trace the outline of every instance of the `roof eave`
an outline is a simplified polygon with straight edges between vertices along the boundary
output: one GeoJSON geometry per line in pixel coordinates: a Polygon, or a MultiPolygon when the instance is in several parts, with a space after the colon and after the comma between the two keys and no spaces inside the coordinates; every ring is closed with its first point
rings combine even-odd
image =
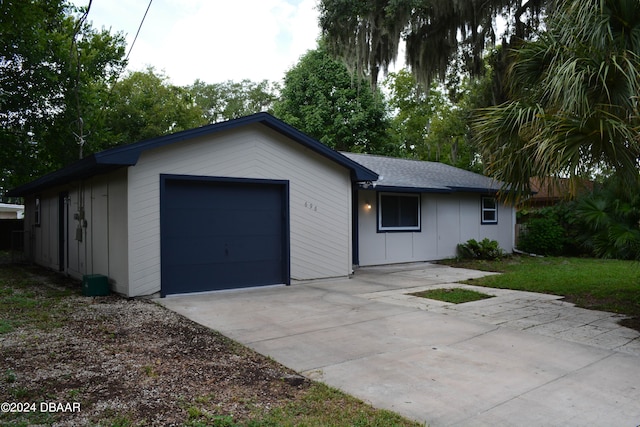
{"type": "Polygon", "coordinates": [[[488,187],[469,187],[463,186],[459,187],[453,186],[451,187],[454,192],[463,192],[478,193],[493,194],[497,193],[501,191],[501,189],[488,187]]]}
{"type": "Polygon", "coordinates": [[[85,178],[109,172],[124,166],[127,164],[105,162],[93,155],[92,155],[81,160],[66,167],[45,175],[33,181],[9,190],[6,194],[7,197],[22,197],[42,191],[48,188],[66,184],[75,180],[81,180],[85,178]]]}
{"type": "Polygon", "coordinates": [[[352,182],[376,181],[379,177],[376,173],[332,149],[271,115],[267,113],[258,113],[236,119],[204,126],[117,147],[93,154],[73,164],[53,172],[21,186],[12,189],[7,192],[7,197],[22,197],[48,188],[108,172],[124,166],[132,166],[137,163],[141,153],[148,149],[157,148],[177,142],[224,131],[251,124],[260,123],[294,140],[302,145],[350,170],[352,182]]]}
{"type": "Polygon", "coordinates": [[[386,185],[376,184],[369,187],[365,189],[369,189],[381,191],[394,192],[422,193],[450,193],[454,192],[451,189],[438,187],[439,188],[429,187],[422,187],[404,186],[386,185]]]}
{"type": "Polygon", "coordinates": [[[487,194],[494,194],[499,192],[499,189],[482,187],[453,187],[453,186],[445,188],[441,187],[422,187],[406,186],[386,185],[382,185],[378,183],[369,187],[361,189],[371,189],[380,191],[399,192],[429,193],[438,193],[445,194],[465,192],[487,194]]]}
{"type": "Polygon", "coordinates": [[[359,182],[375,181],[379,178],[378,174],[357,162],[319,142],[318,141],[286,123],[276,119],[272,115],[265,114],[262,124],[281,133],[290,138],[295,140],[307,148],[344,166],[352,171],[352,181],[359,182]]]}

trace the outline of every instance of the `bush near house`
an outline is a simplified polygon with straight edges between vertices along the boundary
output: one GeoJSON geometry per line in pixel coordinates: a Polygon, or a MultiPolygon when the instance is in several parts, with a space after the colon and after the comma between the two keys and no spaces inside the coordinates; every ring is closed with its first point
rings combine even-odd
{"type": "Polygon", "coordinates": [[[593,191],[580,195],[576,200],[560,202],[556,205],[530,212],[519,213],[523,225],[523,231],[518,239],[517,248],[525,252],[543,255],[588,256],[628,260],[640,260],[640,183],[629,182],[613,177],[595,185],[593,191]]]}
{"type": "Polygon", "coordinates": [[[463,244],[458,244],[458,254],[463,259],[492,260],[498,260],[504,256],[504,251],[499,247],[499,243],[497,241],[486,238],[479,242],[474,239],[469,240],[463,244]]]}
{"type": "Polygon", "coordinates": [[[530,219],[523,228],[519,237],[517,246],[519,250],[529,253],[541,255],[554,256],[563,253],[565,238],[564,240],[565,230],[552,213],[536,218],[530,219]]]}

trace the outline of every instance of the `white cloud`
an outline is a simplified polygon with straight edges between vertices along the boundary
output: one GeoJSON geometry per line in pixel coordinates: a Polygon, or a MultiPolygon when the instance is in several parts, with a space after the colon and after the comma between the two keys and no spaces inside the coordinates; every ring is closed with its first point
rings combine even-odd
{"type": "MultiPolygon", "coordinates": [[[[317,20],[316,0],[231,0],[154,0],[130,57],[130,68],[138,70],[150,65],[159,70],[164,70],[175,84],[186,85],[198,78],[210,83],[247,78],[256,81],[264,79],[281,80],[286,70],[293,66],[307,50],[315,48],[319,32],[317,20]]],[[[118,0],[93,0],[89,17],[97,28],[102,26],[127,33],[127,43],[131,44],[148,3],[144,1],[118,0]]],[[[76,0],[76,4],[85,5],[86,1],[76,0]]]]}

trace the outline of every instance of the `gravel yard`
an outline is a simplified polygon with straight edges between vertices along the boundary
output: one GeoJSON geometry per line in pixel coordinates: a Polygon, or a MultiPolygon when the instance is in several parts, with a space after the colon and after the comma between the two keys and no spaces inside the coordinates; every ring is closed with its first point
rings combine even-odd
{"type": "MultiPolygon", "coordinates": [[[[363,426],[376,424],[376,410],[365,404],[300,376],[268,358],[258,354],[215,332],[192,322],[150,301],[135,299],[128,300],[117,296],[87,297],[81,295],[79,283],[43,269],[0,265],[0,376],[0,401],[11,403],[14,407],[3,407],[0,420],[3,425],[30,425],[37,424],[66,426],[79,425],[191,425],[195,426],[278,425],[274,418],[291,425],[311,407],[320,412],[336,412],[334,405],[359,414],[363,426]],[[328,396],[322,407],[308,401],[317,400],[318,393],[328,396]]],[[[382,410],[382,417],[397,417],[382,410]]]]}

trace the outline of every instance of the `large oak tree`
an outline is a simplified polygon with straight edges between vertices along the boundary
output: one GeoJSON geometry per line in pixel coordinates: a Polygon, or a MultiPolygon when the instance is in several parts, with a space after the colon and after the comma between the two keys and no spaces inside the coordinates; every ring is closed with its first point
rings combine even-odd
{"type": "Polygon", "coordinates": [[[406,42],[406,63],[421,81],[428,84],[434,77],[444,80],[448,69],[458,56],[462,57],[466,70],[473,74],[483,73],[484,68],[482,59],[487,45],[495,44],[498,36],[499,17],[504,28],[502,44],[507,45],[529,37],[538,27],[545,10],[552,8],[554,0],[329,0],[320,0],[320,26],[331,51],[343,59],[351,67],[370,77],[375,86],[380,69],[386,70],[397,58],[401,41],[406,42]]]}

